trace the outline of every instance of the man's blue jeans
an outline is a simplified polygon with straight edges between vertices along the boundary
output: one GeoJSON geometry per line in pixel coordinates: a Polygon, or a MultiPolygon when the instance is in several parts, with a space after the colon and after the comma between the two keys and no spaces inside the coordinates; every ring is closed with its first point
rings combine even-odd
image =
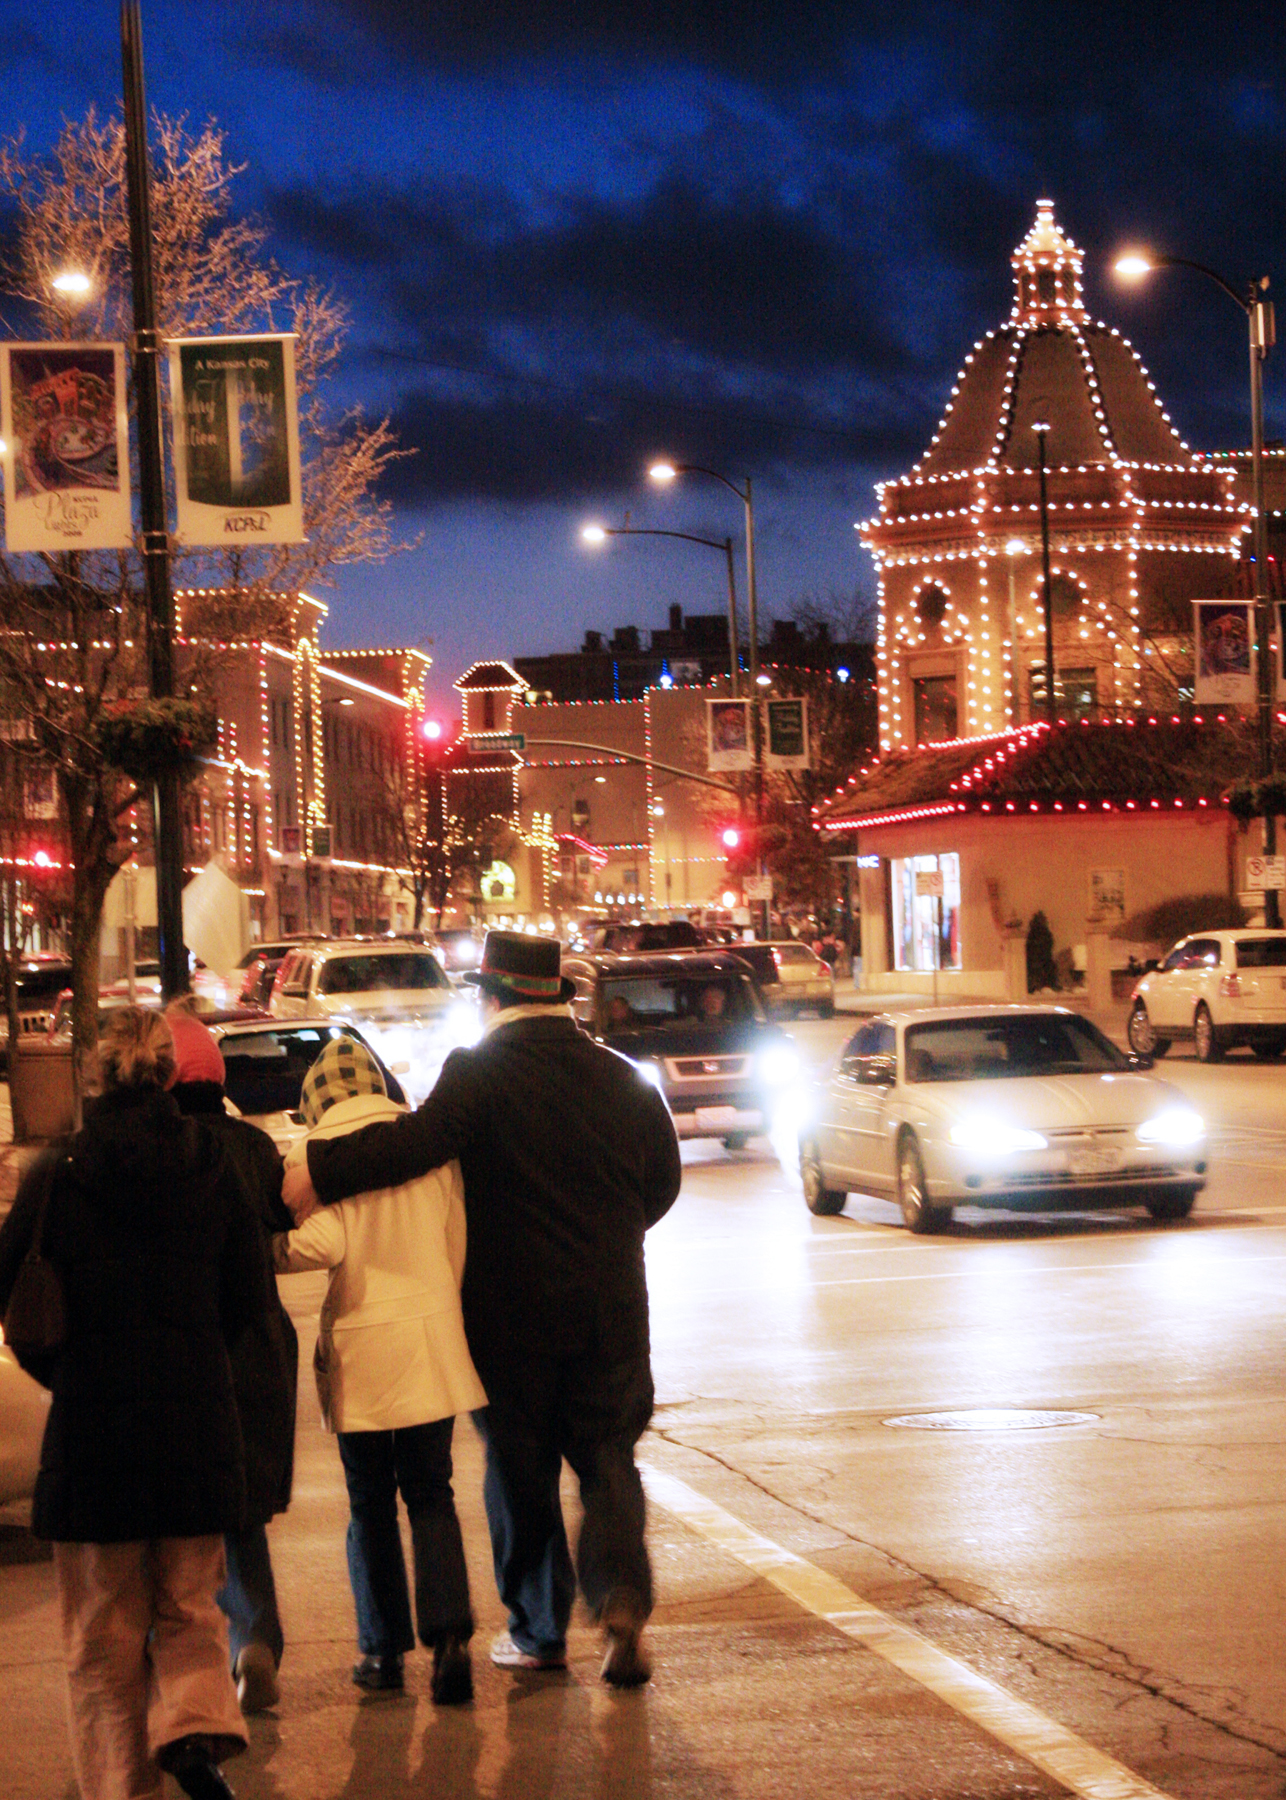
{"type": "Polygon", "coordinates": [[[474,1630],[462,1538],[453,1500],[451,1444],[454,1419],[383,1432],[339,1433],[338,1442],[348,1488],[351,1515],[347,1535],[348,1564],[357,1617],[359,1649],[365,1654],[386,1656],[410,1651],[415,1642],[397,1509],[397,1494],[401,1493],[410,1520],[414,1563],[416,1616],[421,1643],[433,1647],[452,1635],[468,1641],[474,1630]]]}
{"type": "Polygon", "coordinates": [[[491,1368],[482,1377],[491,1404],[473,1417],[486,1446],[485,1498],[498,1591],[509,1612],[509,1633],[516,1645],[530,1654],[563,1650],[578,1578],[590,1614],[596,1619],[612,1593],[625,1594],[644,1618],[652,1607],[652,1577],[645,1541],[645,1503],[633,1452],[651,1414],[654,1393],[646,1355],[605,1365],[600,1354],[545,1359],[528,1354],[491,1368]],[[574,1573],[558,1493],[564,1456],[579,1480],[583,1513],[574,1573]]]}
{"type": "Polygon", "coordinates": [[[234,1535],[225,1535],[226,1579],[217,1596],[218,1604],[228,1620],[230,1653],[234,1668],[240,1652],[251,1642],[264,1643],[270,1651],[278,1668],[282,1660],[284,1641],[265,1526],[261,1524],[234,1535]]]}

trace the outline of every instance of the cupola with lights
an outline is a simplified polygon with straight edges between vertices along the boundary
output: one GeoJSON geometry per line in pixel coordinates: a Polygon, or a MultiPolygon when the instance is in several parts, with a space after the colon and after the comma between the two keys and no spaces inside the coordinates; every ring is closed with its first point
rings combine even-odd
{"type": "Polygon", "coordinates": [[[857,527],[875,560],[880,592],[878,666],[881,747],[982,735],[1029,723],[1044,713],[1042,522],[1039,463],[1043,441],[1047,472],[1044,524],[1049,546],[1057,698],[1062,717],[1122,717],[1143,708],[1174,705],[1191,674],[1191,599],[1237,592],[1238,557],[1251,520],[1229,473],[1182,441],[1134,349],[1116,328],[1090,319],[1082,292],[1083,253],[1056,223],[1053,201],[1041,199],[1032,228],[1013,253],[1014,299],[1009,318],[976,344],[964,363],[931,444],[909,474],[878,485],[879,511],[857,527]]]}

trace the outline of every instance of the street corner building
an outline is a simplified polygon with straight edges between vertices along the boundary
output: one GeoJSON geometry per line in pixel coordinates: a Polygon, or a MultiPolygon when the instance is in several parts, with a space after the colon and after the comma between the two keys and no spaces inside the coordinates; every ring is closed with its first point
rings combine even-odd
{"type": "Polygon", "coordinates": [[[915,991],[937,982],[943,995],[1026,997],[1025,933],[1037,910],[1096,998],[1109,997],[1112,963],[1127,961],[1120,928],[1129,917],[1176,896],[1221,894],[1253,907],[1263,896],[1247,892],[1245,856],[1260,849],[1259,828],[1240,828],[1225,806],[1227,791],[1254,767],[1253,726],[1214,708],[1192,711],[1194,600],[1248,595],[1244,562],[1252,518],[1239,459],[1201,455],[1181,440],[1136,353],[1117,329],[1090,319],[1081,294],[1082,255],[1042,199],[1033,228],[1014,252],[1012,313],[968,354],[930,447],[909,474],[878,487],[879,512],[858,526],[879,578],[879,757],[813,810],[815,826],[837,859],[856,866],[861,894],[863,983],[875,991],[915,991]],[[1050,709],[1046,668],[1053,660],[1055,705],[1050,709]],[[1051,644],[1046,643],[1045,558],[1051,644]]]}

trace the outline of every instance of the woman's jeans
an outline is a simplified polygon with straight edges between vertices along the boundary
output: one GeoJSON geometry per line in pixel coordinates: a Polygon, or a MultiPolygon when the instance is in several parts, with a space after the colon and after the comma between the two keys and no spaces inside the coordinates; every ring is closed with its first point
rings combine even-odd
{"type": "Polygon", "coordinates": [[[474,1630],[463,1545],[451,1487],[453,1418],[386,1431],[337,1434],[348,1489],[351,1516],[347,1534],[348,1564],[357,1617],[359,1647],[363,1654],[387,1656],[411,1650],[415,1642],[397,1510],[399,1490],[410,1520],[414,1564],[416,1619],[421,1643],[434,1647],[450,1636],[468,1640],[474,1630]]]}

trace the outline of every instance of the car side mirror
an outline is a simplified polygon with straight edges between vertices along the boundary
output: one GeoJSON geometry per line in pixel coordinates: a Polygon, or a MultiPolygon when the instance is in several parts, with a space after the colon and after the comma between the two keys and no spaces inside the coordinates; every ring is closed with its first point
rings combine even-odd
{"type": "Polygon", "coordinates": [[[862,1084],[883,1087],[891,1087],[895,1081],[895,1069],[888,1060],[881,1058],[863,1059],[856,1074],[862,1084]]]}

